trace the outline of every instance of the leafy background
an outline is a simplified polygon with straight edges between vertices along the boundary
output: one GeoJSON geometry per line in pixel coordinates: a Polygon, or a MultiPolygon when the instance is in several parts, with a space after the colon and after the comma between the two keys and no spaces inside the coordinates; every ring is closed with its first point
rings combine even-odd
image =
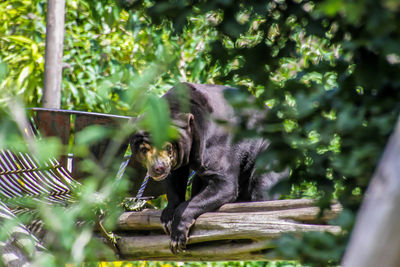
{"type": "MultiPolygon", "coordinates": [[[[97,1],[69,0],[67,4],[64,50],[62,108],[137,116],[160,95],[179,81],[223,84],[243,88],[238,94],[226,96],[238,110],[249,107],[258,108],[265,122],[256,129],[237,129],[238,138],[261,135],[272,141],[271,149],[260,158],[259,167],[273,162],[270,168],[278,170],[290,165],[291,177],[276,188],[287,198],[311,197],[318,199],[322,208],[326,208],[332,199],[337,199],[344,206],[344,211],[335,223],[343,226],[344,234],[338,237],[322,234],[307,234],[302,237],[285,236],[277,241],[278,251],[288,258],[300,259],[302,263],[325,266],[338,263],[342,255],[357,211],[372,174],[399,114],[400,57],[399,42],[400,4],[394,0],[376,1],[371,0],[277,1],[188,1],[106,0],[97,1]],[[256,102],[248,103],[248,93],[258,96],[256,102]]],[[[19,138],[9,134],[12,121],[7,119],[10,112],[6,104],[16,97],[27,107],[40,106],[43,93],[43,84],[45,24],[46,1],[17,1],[0,2],[0,104],[3,108],[2,113],[0,140],[1,146],[14,145],[19,138]]],[[[79,263],[89,255],[90,245],[84,248],[80,258],[70,256],[74,242],[83,232],[76,231],[53,252],[63,256],[48,261],[71,261],[79,263]]],[[[107,191],[107,186],[89,179],[83,186],[87,199],[75,208],[80,211],[66,221],[72,222],[100,203],[92,203],[89,196],[100,190],[107,191]]],[[[150,125],[165,125],[169,118],[161,116],[148,123],[150,130],[157,131],[150,125]]],[[[116,192],[125,192],[122,185],[118,191],[106,193],[104,200],[116,192]]],[[[61,146],[55,142],[53,153],[61,146]]],[[[48,226],[55,234],[60,230],[48,226]]],[[[168,137],[160,135],[160,142],[168,137]]]]}

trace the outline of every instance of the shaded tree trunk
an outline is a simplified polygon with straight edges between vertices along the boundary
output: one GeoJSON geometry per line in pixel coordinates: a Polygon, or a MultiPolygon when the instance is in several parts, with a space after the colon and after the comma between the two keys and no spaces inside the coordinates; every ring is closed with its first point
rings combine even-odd
{"type": "Polygon", "coordinates": [[[342,262],[343,266],[354,267],[373,267],[377,266],[396,267],[400,266],[400,195],[400,118],[396,127],[389,141],[367,191],[352,234],[347,251],[342,262]]]}

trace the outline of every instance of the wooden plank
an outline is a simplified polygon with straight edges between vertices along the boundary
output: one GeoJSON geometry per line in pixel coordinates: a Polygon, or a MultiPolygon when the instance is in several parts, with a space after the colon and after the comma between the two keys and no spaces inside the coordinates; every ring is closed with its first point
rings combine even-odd
{"type": "MultiPolygon", "coordinates": [[[[107,128],[112,128],[117,129],[122,123],[126,123],[128,121],[124,118],[107,116],[87,113],[89,114],[77,113],[75,120],[75,134],[83,130],[87,127],[94,125],[98,125],[103,126],[107,128]]],[[[89,146],[90,151],[92,156],[96,159],[99,164],[104,163],[103,158],[105,154],[112,151],[111,155],[114,159],[116,158],[121,160],[122,163],[123,157],[127,149],[128,145],[128,141],[121,140],[120,144],[114,144],[112,138],[104,138],[104,139],[89,146]]],[[[84,178],[88,174],[80,170],[79,166],[81,163],[82,159],[78,157],[74,157],[73,162],[74,160],[73,177],[79,179],[84,178]]]]}
{"type": "MultiPolygon", "coordinates": [[[[40,132],[42,134],[47,137],[58,137],[64,146],[67,147],[71,133],[71,118],[70,114],[64,113],[60,113],[47,110],[36,110],[36,116],[33,117],[35,122],[36,126],[40,132]]],[[[68,168],[68,159],[66,151],[62,151],[59,161],[61,165],[66,169],[68,168]]]]}
{"type": "Polygon", "coordinates": [[[47,137],[57,137],[61,139],[62,144],[66,145],[69,143],[69,139],[71,130],[70,114],[66,113],[62,113],[45,110],[36,110],[36,116],[33,117],[35,121],[36,126],[40,132],[47,137]]]}

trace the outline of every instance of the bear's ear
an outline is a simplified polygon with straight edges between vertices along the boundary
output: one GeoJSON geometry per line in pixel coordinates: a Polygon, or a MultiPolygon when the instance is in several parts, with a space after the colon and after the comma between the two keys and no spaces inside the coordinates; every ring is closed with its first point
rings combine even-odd
{"type": "Polygon", "coordinates": [[[180,128],[185,128],[190,129],[192,126],[194,121],[194,117],[193,114],[189,113],[180,113],[178,116],[179,122],[180,122],[178,126],[182,127],[180,128]]]}
{"type": "Polygon", "coordinates": [[[188,114],[187,112],[186,117],[187,126],[190,127],[192,126],[194,121],[194,117],[193,114],[189,113],[188,114]]]}
{"type": "Polygon", "coordinates": [[[189,113],[182,114],[186,117],[185,118],[186,126],[188,131],[191,132],[192,130],[193,125],[194,121],[194,117],[193,114],[189,113]]]}

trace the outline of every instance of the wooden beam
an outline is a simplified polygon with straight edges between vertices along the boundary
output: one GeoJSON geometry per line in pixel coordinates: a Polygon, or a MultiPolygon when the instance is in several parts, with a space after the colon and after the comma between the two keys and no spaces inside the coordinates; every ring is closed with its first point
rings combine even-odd
{"type": "Polygon", "coordinates": [[[164,234],[160,220],[161,210],[146,210],[139,212],[126,212],[121,215],[118,221],[117,234],[121,237],[118,242],[123,259],[130,260],[160,260],[191,261],[238,260],[267,260],[266,254],[273,246],[270,241],[280,236],[284,233],[299,233],[307,231],[326,231],[337,234],[341,231],[339,227],[326,224],[327,220],[334,218],[341,210],[340,204],[334,204],[331,210],[326,212],[319,218],[320,210],[312,200],[280,200],[276,201],[225,204],[217,211],[203,214],[197,220],[191,231],[186,251],[175,255],[171,253],[169,246],[170,238],[164,234]]]}
{"type": "Polygon", "coordinates": [[[64,35],[65,7],[65,0],[48,0],[47,8],[46,29],[45,67],[44,82],[43,107],[48,108],[55,108],[59,109],[61,104],[61,92],[62,70],[63,43],[64,35]]]}

